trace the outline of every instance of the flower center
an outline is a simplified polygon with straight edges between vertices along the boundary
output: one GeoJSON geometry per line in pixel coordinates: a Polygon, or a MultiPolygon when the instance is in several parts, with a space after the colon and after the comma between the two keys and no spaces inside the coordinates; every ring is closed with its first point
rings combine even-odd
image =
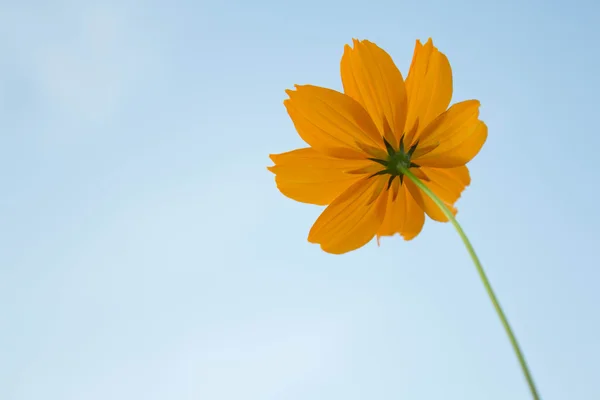
{"type": "Polygon", "coordinates": [[[386,169],[390,171],[388,172],[393,175],[402,175],[402,170],[410,167],[411,162],[410,161],[410,155],[402,151],[398,151],[394,153],[389,155],[386,161],[386,169]]]}
{"type": "Polygon", "coordinates": [[[369,159],[380,164],[386,168],[374,174],[372,176],[389,174],[390,178],[388,184],[388,190],[395,177],[399,177],[401,184],[403,180],[404,175],[402,171],[411,168],[419,168],[419,166],[411,161],[411,157],[417,147],[418,142],[411,146],[409,150],[405,152],[404,140],[404,136],[402,136],[399,146],[397,150],[384,138],[383,138],[388,155],[386,159],[381,159],[371,158],[369,159]]]}

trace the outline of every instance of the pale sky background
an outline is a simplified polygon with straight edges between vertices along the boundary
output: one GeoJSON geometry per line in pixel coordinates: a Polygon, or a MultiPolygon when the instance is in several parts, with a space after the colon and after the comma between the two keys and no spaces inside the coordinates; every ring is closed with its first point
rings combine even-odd
{"type": "Polygon", "coordinates": [[[101,1],[5,2],[0,3],[0,397],[4,400],[214,400],[446,399],[469,400],[524,400],[530,397],[509,343],[464,248],[450,225],[428,221],[421,235],[412,242],[390,237],[343,256],[330,256],[305,240],[320,208],[286,199],[275,188],[268,155],[303,146],[282,104],[285,89],[302,82],[340,89],[339,62],[345,44],[355,37],[373,40],[390,53],[406,74],[416,39],[431,38],[448,55],[454,71],[455,101],[478,97],[489,132],[488,144],[471,164],[472,183],[458,204],[460,220],[475,245],[522,344],[544,399],[600,399],[600,233],[598,148],[600,3],[593,0],[555,1],[273,1],[101,1]]]}

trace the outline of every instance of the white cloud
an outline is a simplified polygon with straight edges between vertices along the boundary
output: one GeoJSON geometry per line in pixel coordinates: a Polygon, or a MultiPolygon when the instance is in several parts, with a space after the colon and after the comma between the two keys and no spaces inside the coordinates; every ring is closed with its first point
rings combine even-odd
{"type": "Polygon", "coordinates": [[[9,68],[2,74],[9,80],[12,74],[22,75],[51,114],[57,112],[72,118],[79,118],[89,121],[101,121],[111,117],[122,105],[128,93],[134,91],[149,67],[156,65],[155,50],[137,33],[141,31],[131,14],[131,5],[121,2],[111,4],[103,3],[92,3],[52,4],[51,9],[40,4],[35,7],[15,6],[7,10],[2,21],[3,45],[8,50],[9,68]]]}

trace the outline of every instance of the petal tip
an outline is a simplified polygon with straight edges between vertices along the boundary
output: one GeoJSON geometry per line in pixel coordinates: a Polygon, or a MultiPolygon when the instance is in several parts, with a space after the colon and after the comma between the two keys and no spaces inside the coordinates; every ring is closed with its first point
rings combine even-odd
{"type": "Polygon", "coordinates": [[[406,241],[411,241],[418,236],[418,234],[410,233],[409,234],[401,233],[401,237],[406,241]]]}
{"type": "Polygon", "coordinates": [[[298,92],[304,85],[294,84],[292,89],[287,89],[286,88],[285,93],[289,95],[290,97],[298,92]]]}
{"type": "Polygon", "coordinates": [[[275,165],[265,167],[268,169],[268,170],[274,173],[277,166],[277,155],[269,155],[269,157],[275,165]]]}

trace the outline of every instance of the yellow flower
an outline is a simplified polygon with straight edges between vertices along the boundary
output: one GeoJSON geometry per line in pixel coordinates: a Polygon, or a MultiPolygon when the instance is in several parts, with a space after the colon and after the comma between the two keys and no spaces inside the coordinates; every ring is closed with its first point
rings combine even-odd
{"type": "Polygon", "coordinates": [[[308,236],[310,242],[319,244],[325,252],[340,254],[359,248],[373,239],[400,233],[406,241],[416,237],[423,228],[425,212],[432,220],[443,222],[448,220],[436,204],[400,172],[401,167],[407,168],[422,181],[456,213],[454,206],[464,188],[471,183],[467,163],[479,152],[487,137],[487,127],[479,118],[479,100],[468,100],[449,106],[452,95],[452,73],[448,58],[435,47],[430,39],[423,45],[418,39],[406,82],[388,53],[373,43],[354,39],[353,48],[346,44],[341,62],[341,74],[344,93],[311,85],[296,85],[296,90],[286,90],[289,97],[284,103],[298,133],[309,147],[270,156],[275,165],[269,168],[276,176],[277,187],[286,196],[301,202],[328,206],[313,225],[308,236]]]}

